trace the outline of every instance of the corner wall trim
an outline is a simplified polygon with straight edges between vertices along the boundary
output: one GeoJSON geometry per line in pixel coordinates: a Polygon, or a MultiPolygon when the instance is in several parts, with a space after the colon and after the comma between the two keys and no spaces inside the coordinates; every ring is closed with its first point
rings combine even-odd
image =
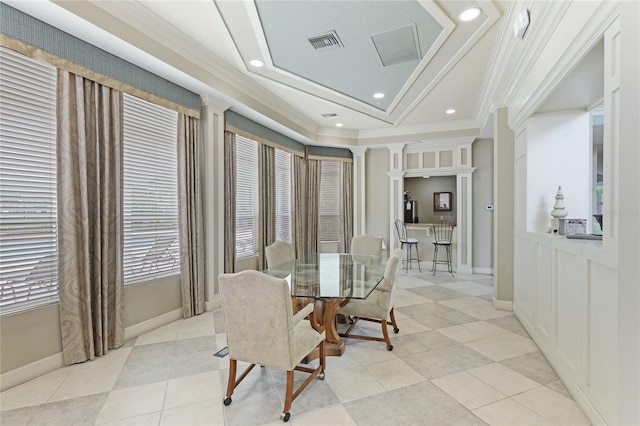
{"type": "Polygon", "coordinates": [[[476,274],[492,275],[494,274],[493,270],[494,272],[493,268],[481,267],[473,267],[473,273],[476,274]]]}
{"type": "Polygon", "coordinates": [[[182,319],[182,309],[180,308],[142,322],[125,328],[125,336],[124,334],[125,341],[130,339],[136,337],[177,320],[182,319]]]}
{"type": "Polygon", "coordinates": [[[60,352],[55,354],[7,372],[0,375],[0,392],[26,382],[40,376],[55,370],[64,366],[64,361],[62,352],[60,352]]]}
{"type": "Polygon", "coordinates": [[[510,301],[497,300],[494,294],[493,299],[493,304],[496,309],[506,311],[513,311],[513,303],[514,302],[510,301]]]}

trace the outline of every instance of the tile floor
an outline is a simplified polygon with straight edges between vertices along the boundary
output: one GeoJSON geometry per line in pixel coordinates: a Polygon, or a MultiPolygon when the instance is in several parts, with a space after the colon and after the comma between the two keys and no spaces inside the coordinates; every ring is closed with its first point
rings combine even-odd
{"type": "MultiPolygon", "coordinates": [[[[345,355],[327,358],[326,380],[314,380],[292,405],[290,424],[301,425],[581,425],[590,423],[515,316],[508,312],[495,310],[491,304],[492,278],[485,275],[456,275],[455,279],[442,271],[434,275],[413,271],[401,274],[395,307],[400,332],[392,337],[393,351],[389,352],[382,343],[348,339],[345,355]]],[[[91,362],[62,368],[0,394],[0,424],[5,425],[240,425],[282,424],[278,416],[282,410],[285,378],[284,372],[267,368],[255,368],[234,393],[232,405],[224,408],[222,401],[228,373],[228,358],[217,358],[212,354],[226,345],[222,314],[219,309],[187,320],[180,320],[126,342],[125,346],[91,362]]],[[[361,332],[379,334],[379,325],[361,322],[361,332]]]]}

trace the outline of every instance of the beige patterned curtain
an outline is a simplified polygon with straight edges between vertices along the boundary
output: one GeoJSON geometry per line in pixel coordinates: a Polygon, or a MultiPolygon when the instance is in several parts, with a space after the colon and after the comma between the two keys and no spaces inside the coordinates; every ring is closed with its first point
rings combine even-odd
{"type": "Polygon", "coordinates": [[[342,162],[341,174],[342,180],[342,195],[340,223],[340,232],[339,251],[343,253],[350,253],[351,251],[350,245],[353,234],[353,162],[342,162]]]}
{"type": "Polygon", "coordinates": [[[235,160],[235,134],[226,130],[224,133],[224,231],[224,273],[235,273],[235,231],[236,221],[235,214],[236,202],[235,191],[236,183],[235,160]]]}
{"type": "Polygon", "coordinates": [[[258,206],[258,242],[257,246],[258,252],[258,270],[262,270],[266,268],[265,247],[271,244],[275,241],[276,203],[275,184],[276,186],[275,165],[275,148],[264,144],[258,144],[258,183],[259,187],[258,206]]]}
{"type": "Polygon", "coordinates": [[[300,258],[304,256],[306,252],[306,207],[307,199],[306,176],[306,159],[297,155],[293,155],[292,172],[292,241],[296,258],[300,258]]]}
{"type": "Polygon", "coordinates": [[[122,250],[123,244],[122,195],[122,93],[65,71],[58,70],[58,128],[57,132],[58,206],[58,271],[63,355],[65,365],[87,361],[106,354],[109,349],[121,347],[124,338],[123,281],[122,250]]]}
{"type": "Polygon", "coordinates": [[[321,166],[321,161],[317,160],[307,160],[307,200],[306,207],[307,211],[306,242],[306,255],[318,253],[319,249],[318,239],[319,221],[318,212],[319,202],[321,166]]]}
{"type": "Polygon", "coordinates": [[[204,242],[202,197],[201,190],[201,165],[202,153],[198,132],[199,120],[181,113],[178,117],[178,186],[179,208],[179,226],[181,281],[181,289],[183,317],[187,318],[205,311],[204,276],[204,242]]]}

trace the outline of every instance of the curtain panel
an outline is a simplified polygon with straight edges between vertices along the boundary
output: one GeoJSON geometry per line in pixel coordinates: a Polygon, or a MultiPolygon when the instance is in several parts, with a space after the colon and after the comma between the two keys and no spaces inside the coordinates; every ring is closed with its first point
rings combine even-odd
{"type": "Polygon", "coordinates": [[[235,234],[236,220],[235,216],[236,202],[236,198],[235,194],[236,188],[235,155],[235,134],[226,130],[224,133],[224,197],[225,201],[224,206],[224,273],[235,273],[235,234]]]}
{"type": "Polygon", "coordinates": [[[307,187],[306,183],[307,179],[306,173],[307,167],[307,161],[304,157],[293,156],[292,171],[292,241],[296,258],[302,258],[306,253],[306,234],[307,230],[306,223],[307,187]]]}
{"type": "Polygon", "coordinates": [[[258,144],[258,193],[258,241],[257,245],[258,255],[258,270],[262,270],[266,268],[265,247],[271,244],[275,241],[276,227],[275,228],[276,216],[276,195],[275,156],[275,148],[262,144],[258,144]]]}
{"type": "Polygon", "coordinates": [[[319,240],[318,236],[319,226],[319,218],[318,216],[319,204],[321,166],[321,161],[317,160],[307,160],[307,188],[306,211],[307,224],[306,225],[306,250],[305,255],[311,255],[319,252],[319,240]]]}
{"type": "Polygon", "coordinates": [[[94,359],[123,344],[124,334],[124,313],[123,298],[124,292],[122,259],[123,231],[122,213],[123,191],[122,149],[123,131],[122,125],[123,109],[122,93],[71,73],[58,70],[58,128],[57,132],[58,206],[58,238],[60,315],[64,363],[68,365],[94,359]]]}
{"type": "Polygon", "coordinates": [[[340,234],[339,251],[345,253],[351,253],[351,248],[350,246],[353,235],[353,162],[342,162],[341,167],[342,194],[340,224],[340,234]]]}
{"type": "Polygon", "coordinates": [[[205,311],[204,243],[203,216],[201,182],[200,178],[202,171],[201,159],[203,158],[201,145],[198,132],[199,120],[180,113],[178,117],[178,186],[179,208],[179,231],[180,251],[181,291],[183,318],[187,318],[205,311]]]}

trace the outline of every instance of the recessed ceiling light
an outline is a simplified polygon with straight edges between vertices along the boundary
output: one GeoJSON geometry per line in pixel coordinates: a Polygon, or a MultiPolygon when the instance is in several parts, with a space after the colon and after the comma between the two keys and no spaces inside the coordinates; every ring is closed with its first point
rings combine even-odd
{"type": "Polygon", "coordinates": [[[471,21],[475,19],[481,14],[481,10],[478,8],[471,8],[462,12],[458,17],[460,21],[466,22],[471,21]]]}
{"type": "Polygon", "coordinates": [[[335,126],[338,127],[343,127],[343,123],[336,123],[335,126]]]}
{"type": "Polygon", "coordinates": [[[447,115],[448,114],[453,114],[457,111],[454,109],[449,109],[445,111],[447,115]]]}
{"type": "Polygon", "coordinates": [[[381,99],[385,97],[384,93],[378,92],[373,95],[373,97],[377,99],[381,99]]]}
{"type": "Polygon", "coordinates": [[[260,60],[254,59],[249,61],[249,64],[254,67],[260,67],[264,66],[264,62],[260,60]]]}

